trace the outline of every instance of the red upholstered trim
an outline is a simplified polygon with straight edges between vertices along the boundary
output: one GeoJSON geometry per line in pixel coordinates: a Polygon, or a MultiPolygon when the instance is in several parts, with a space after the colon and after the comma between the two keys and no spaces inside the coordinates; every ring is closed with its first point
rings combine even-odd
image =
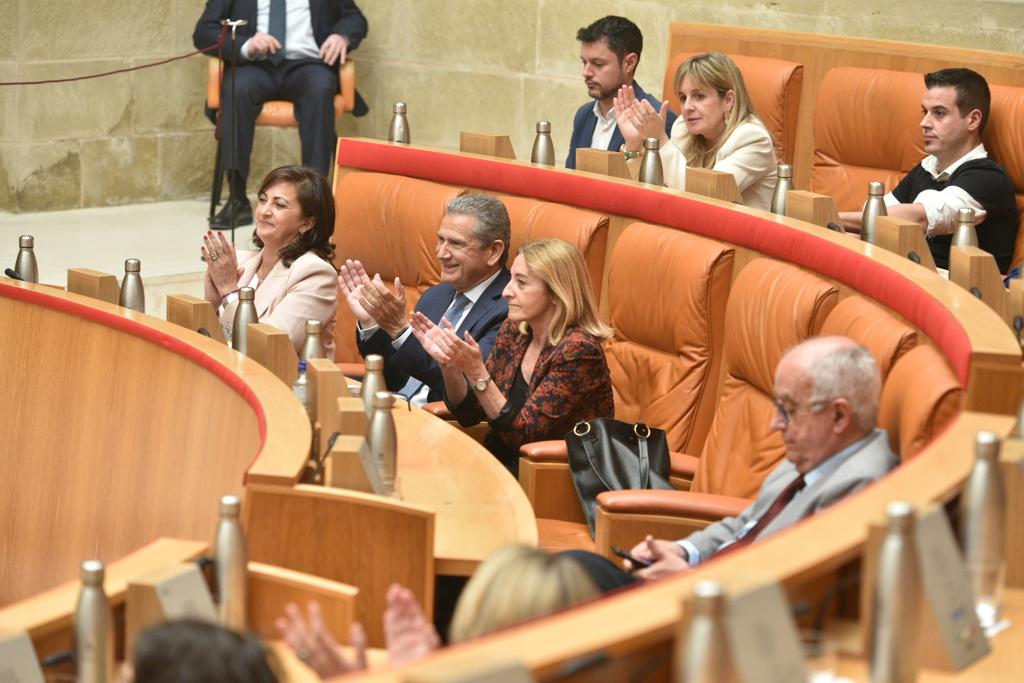
{"type": "Polygon", "coordinates": [[[337,160],[338,166],[405,176],[570,204],[607,213],[634,216],[639,220],[669,226],[741,246],[806,267],[861,292],[897,312],[931,338],[949,360],[962,385],[966,386],[972,349],[966,332],[953,315],[921,288],[868,257],[845,248],[840,245],[788,227],[766,216],[758,216],[712,205],[681,195],[542,167],[358,139],[342,139],[337,160]]]}
{"type": "Polygon", "coordinates": [[[217,377],[243,398],[252,408],[256,414],[260,436],[260,449],[247,468],[243,478],[243,485],[249,470],[262,451],[266,441],[267,424],[264,409],[255,393],[240,377],[198,349],[175,337],[145,325],[135,320],[60,297],[53,296],[41,291],[0,281],[0,296],[63,312],[109,327],[114,328],[162,347],[193,362],[217,377]]]}

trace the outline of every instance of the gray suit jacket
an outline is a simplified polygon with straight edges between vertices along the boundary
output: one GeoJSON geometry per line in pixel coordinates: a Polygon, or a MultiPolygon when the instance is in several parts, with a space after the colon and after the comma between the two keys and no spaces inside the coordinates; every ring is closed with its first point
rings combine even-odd
{"type": "MultiPolygon", "coordinates": [[[[883,429],[875,429],[869,441],[858,451],[853,453],[833,471],[802,491],[759,535],[758,540],[788,527],[836,502],[882,477],[900,462],[889,448],[888,437],[883,429]]],[[[702,561],[713,555],[725,542],[733,539],[751,521],[761,517],[780,494],[798,474],[794,465],[785,460],[771,472],[762,485],[757,500],[737,516],[723,519],[691,535],[686,539],[700,551],[702,561]]]]}

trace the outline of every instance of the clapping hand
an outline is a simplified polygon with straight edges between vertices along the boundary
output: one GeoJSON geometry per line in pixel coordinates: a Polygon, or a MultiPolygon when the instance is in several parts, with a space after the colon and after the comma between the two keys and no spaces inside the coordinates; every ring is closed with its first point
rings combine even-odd
{"type": "Polygon", "coordinates": [[[641,150],[645,137],[657,137],[663,146],[668,140],[665,130],[667,124],[668,108],[667,101],[662,103],[660,110],[655,110],[653,106],[646,100],[637,99],[632,86],[622,86],[613,101],[618,128],[622,133],[626,143],[626,149],[633,151],[641,150]]]}
{"type": "Polygon", "coordinates": [[[421,658],[440,647],[440,638],[432,623],[425,617],[421,607],[410,590],[393,583],[389,588],[386,596],[387,606],[384,616],[385,639],[389,656],[389,663],[393,666],[401,665],[421,658]]]}
{"type": "Polygon", "coordinates": [[[393,339],[399,336],[406,325],[406,304],[405,291],[398,276],[394,281],[394,292],[388,289],[377,273],[372,279],[368,278],[364,270],[362,277],[359,304],[376,322],[384,332],[393,339]]]}
{"type": "Polygon", "coordinates": [[[362,306],[362,284],[364,280],[368,281],[369,279],[363,266],[360,261],[348,259],[339,269],[338,285],[352,313],[362,326],[369,327],[377,324],[372,315],[362,306]]]}
{"type": "Polygon", "coordinates": [[[325,626],[321,609],[318,603],[311,601],[308,605],[308,622],[298,606],[291,602],[286,605],[286,616],[275,621],[275,625],[285,642],[296,654],[299,659],[316,671],[319,676],[324,679],[355,671],[361,671],[367,668],[366,650],[367,642],[365,632],[359,623],[352,624],[350,635],[354,653],[354,659],[349,661],[342,649],[325,626]]]}
{"type": "Polygon", "coordinates": [[[436,325],[420,312],[416,311],[410,321],[411,330],[426,352],[443,367],[448,366],[456,368],[468,377],[484,377],[487,373],[479,346],[467,330],[461,339],[447,318],[442,318],[440,326],[436,325]]]}
{"type": "Polygon", "coordinates": [[[238,289],[238,280],[242,273],[238,266],[236,253],[234,245],[228,243],[222,232],[208,231],[203,237],[202,253],[207,265],[207,270],[204,287],[206,299],[212,303],[217,304],[224,296],[238,289]]]}

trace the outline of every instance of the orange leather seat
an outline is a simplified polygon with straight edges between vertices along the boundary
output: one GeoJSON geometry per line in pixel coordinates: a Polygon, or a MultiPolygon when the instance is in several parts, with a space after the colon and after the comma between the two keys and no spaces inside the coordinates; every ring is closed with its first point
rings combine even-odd
{"type": "Polygon", "coordinates": [[[498,195],[508,210],[511,223],[511,240],[508,262],[510,267],[522,245],[545,238],[557,238],[574,245],[583,257],[587,267],[596,302],[600,297],[608,233],[608,219],[606,215],[569,206],[527,198],[507,195],[498,195]]]}
{"type": "Polygon", "coordinates": [[[811,179],[811,191],[831,195],[840,211],[861,209],[867,197],[867,184],[872,181],[883,181],[888,192],[925,156],[919,124],[921,117],[921,98],[924,88],[922,74],[847,67],[831,69],[822,80],[816,100],[814,120],[814,161],[811,179]]]}
{"type": "MultiPolygon", "coordinates": [[[[336,247],[336,260],[339,266],[346,259],[360,259],[370,276],[376,273],[391,287],[396,276],[400,279],[405,290],[407,304],[411,312],[423,291],[440,281],[440,273],[435,251],[437,229],[447,203],[465,190],[457,187],[394,175],[351,171],[336,183],[335,199],[337,214],[336,227],[332,240],[336,247]],[[341,225],[347,226],[343,231],[336,228],[341,225]]],[[[339,299],[335,336],[337,361],[363,366],[355,341],[355,320],[345,302],[339,299]]]]}
{"type": "Polygon", "coordinates": [[[986,148],[993,159],[1003,166],[1013,183],[1018,211],[1018,229],[1011,267],[1021,265],[1024,260],[1024,131],[1019,123],[1024,119],[1024,88],[994,85],[990,87],[992,97],[990,119],[982,139],[986,148]]]}
{"type": "Polygon", "coordinates": [[[871,351],[879,367],[880,373],[884,382],[895,362],[917,344],[917,334],[913,328],[899,320],[877,305],[857,295],[851,295],[839,303],[825,321],[820,333],[824,336],[837,335],[850,337],[871,351]]]}
{"type": "Polygon", "coordinates": [[[612,491],[599,494],[596,522],[596,544],[599,552],[607,552],[611,545],[630,547],[649,533],[667,531],[667,525],[680,534],[701,528],[713,520],[738,513],[755,497],[764,479],[786,453],[780,435],[769,427],[775,408],[772,402],[775,369],[786,349],[818,333],[837,303],[838,290],[832,285],[791,265],[761,258],[747,264],[734,281],[727,305],[725,320],[725,378],[711,430],[701,453],[691,491],[612,491]]]}
{"type": "Polygon", "coordinates": [[[903,461],[913,458],[934,438],[939,434],[960,410],[963,397],[963,389],[941,355],[932,346],[922,345],[910,350],[895,363],[883,387],[879,415],[879,426],[887,430],[891,448],[903,461]]]}
{"type": "MultiPolygon", "coordinates": [[[[797,128],[803,72],[803,65],[791,62],[769,58],[730,54],[740,71],[757,113],[772,136],[780,163],[792,163],[795,153],[797,128]]],[[[675,89],[675,75],[680,65],[689,57],[700,53],[694,52],[683,52],[674,56],[666,70],[663,99],[668,101],[672,109],[677,112],[681,112],[681,104],[675,89]]]]}

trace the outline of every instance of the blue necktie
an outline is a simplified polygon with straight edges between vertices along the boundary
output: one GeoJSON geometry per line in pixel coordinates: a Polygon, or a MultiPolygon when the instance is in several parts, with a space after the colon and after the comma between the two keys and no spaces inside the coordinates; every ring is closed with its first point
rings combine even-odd
{"type": "MultiPolygon", "coordinates": [[[[463,293],[458,293],[444,315],[453,326],[457,326],[462,313],[472,301],[463,293]]],[[[409,400],[420,390],[423,385],[423,381],[411,376],[407,382],[398,393],[409,400]]]]}
{"type": "Polygon", "coordinates": [[[275,53],[269,56],[271,63],[275,65],[280,65],[285,60],[286,28],[286,0],[270,0],[269,20],[268,33],[279,41],[282,47],[275,53]]]}

